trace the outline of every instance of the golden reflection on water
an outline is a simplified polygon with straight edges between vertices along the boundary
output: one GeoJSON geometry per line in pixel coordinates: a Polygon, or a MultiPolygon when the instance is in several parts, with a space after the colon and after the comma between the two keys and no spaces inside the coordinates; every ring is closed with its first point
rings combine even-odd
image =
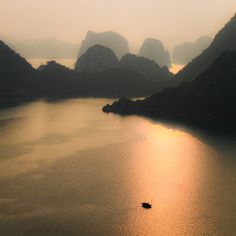
{"type": "Polygon", "coordinates": [[[74,99],[64,101],[52,102],[38,101],[21,106],[0,111],[0,186],[1,190],[0,199],[0,234],[7,229],[10,235],[14,235],[18,228],[22,228],[22,235],[54,235],[122,235],[140,236],[167,235],[178,235],[182,236],[203,235],[233,235],[236,229],[236,217],[232,209],[236,210],[236,191],[234,187],[234,182],[236,175],[234,159],[230,159],[226,151],[220,151],[209,145],[202,139],[195,137],[195,133],[185,130],[181,127],[175,128],[171,125],[153,121],[135,116],[125,117],[101,113],[101,107],[110,101],[95,99],[74,99]],[[150,210],[141,209],[141,203],[145,201],[150,202],[154,207],[150,210]]]}
{"type": "MultiPolygon", "coordinates": [[[[144,201],[152,203],[154,207],[150,210],[143,210],[137,218],[136,213],[130,216],[127,225],[135,225],[135,231],[140,235],[214,235],[214,226],[213,228],[210,221],[207,227],[207,233],[205,227],[207,218],[206,214],[209,213],[207,207],[206,202],[201,202],[204,197],[204,191],[210,186],[205,186],[208,178],[213,174],[211,168],[217,168],[217,157],[216,152],[205,144],[195,138],[190,134],[179,130],[175,130],[161,125],[154,125],[144,121],[140,123],[140,129],[145,133],[146,137],[145,141],[136,142],[132,148],[134,157],[132,165],[134,169],[132,179],[135,186],[130,186],[133,191],[134,199],[137,199],[137,204],[144,201]],[[212,158],[211,163],[207,163],[208,157],[212,158]]],[[[131,227],[128,235],[136,235],[131,227]]]]}

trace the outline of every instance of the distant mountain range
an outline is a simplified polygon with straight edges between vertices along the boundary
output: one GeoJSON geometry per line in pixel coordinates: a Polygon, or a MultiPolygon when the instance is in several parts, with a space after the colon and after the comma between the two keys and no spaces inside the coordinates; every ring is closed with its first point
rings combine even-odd
{"type": "Polygon", "coordinates": [[[109,31],[101,33],[96,33],[92,31],[88,31],[88,32],[85,39],[82,41],[81,46],[79,52],[79,57],[83,55],[89,48],[95,45],[99,45],[110,48],[115,53],[118,58],[121,58],[124,54],[129,53],[129,46],[128,42],[124,37],[117,33],[112,31],[109,31]]]}
{"type": "Polygon", "coordinates": [[[211,45],[198,56],[191,62],[186,66],[176,75],[176,79],[177,79],[181,82],[190,82],[192,81],[205,70],[206,70],[209,65],[223,52],[228,51],[226,50],[232,51],[236,50],[236,15],[234,15],[234,16],[225,26],[215,37],[211,45]]]}
{"type": "Polygon", "coordinates": [[[0,40],[0,105],[6,105],[13,101],[43,97],[55,98],[74,97],[135,97],[150,96],[145,99],[135,102],[128,99],[122,99],[112,105],[105,106],[103,110],[106,112],[112,112],[126,114],[143,114],[163,118],[177,119],[187,121],[192,121],[197,123],[208,122],[225,122],[230,123],[235,121],[236,115],[235,109],[236,101],[235,97],[236,91],[236,14],[216,36],[211,45],[191,62],[181,71],[175,76],[169,72],[168,68],[160,66],[153,60],[127,53],[119,60],[115,53],[110,48],[100,45],[91,46],[78,60],[74,71],[70,69],[58,64],[54,61],[49,62],[45,65],[41,66],[36,70],[22,57],[0,40]]]}
{"type": "Polygon", "coordinates": [[[0,36],[0,39],[4,41],[12,48],[22,55],[23,57],[28,59],[41,58],[49,59],[52,58],[58,59],[71,58],[76,58],[78,53],[79,45],[52,38],[39,40],[19,40],[12,38],[4,36],[0,36]]]}
{"type": "MultiPolygon", "coordinates": [[[[118,59],[121,59],[124,55],[129,53],[129,43],[124,37],[117,33],[112,31],[109,31],[101,33],[96,33],[92,31],[89,31],[86,36],[86,37],[82,42],[79,52],[79,57],[80,57],[91,47],[95,45],[99,45],[110,48],[116,55],[118,59]]],[[[146,39],[141,47],[138,55],[155,61],[156,63],[162,67],[165,66],[169,67],[171,66],[171,62],[170,58],[169,53],[164,47],[162,42],[158,40],[154,39],[146,39]]]]}
{"type": "Polygon", "coordinates": [[[219,122],[226,122],[233,123],[236,119],[236,65],[236,51],[232,52],[228,51],[223,53],[201,74],[197,78],[193,83],[185,83],[177,88],[168,88],[161,92],[155,94],[143,100],[133,101],[126,99],[121,99],[111,105],[106,105],[102,110],[106,112],[112,112],[122,114],[141,114],[159,118],[177,119],[183,121],[190,121],[196,123],[219,122]]]}
{"type": "Polygon", "coordinates": [[[169,68],[171,67],[171,61],[169,53],[164,47],[163,43],[160,41],[155,39],[149,38],[144,41],[142,46],[141,47],[139,52],[139,56],[149,58],[147,59],[153,60],[160,66],[162,67],[165,66],[169,68]]]}
{"type": "MultiPolygon", "coordinates": [[[[109,31],[101,33],[96,33],[92,31],[88,31],[86,38],[82,42],[80,48],[78,44],[72,43],[52,38],[37,40],[18,40],[14,38],[0,35],[0,39],[7,43],[12,48],[25,58],[30,59],[62,59],[73,58],[73,59],[81,57],[89,48],[95,45],[99,45],[110,48],[116,55],[118,59],[121,59],[124,55],[129,53],[129,43],[124,37],[117,33],[112,31],[109,31]]],[[[138,56],[153,60],[162,67],[165,66],[170,68],[172,63],[169,51],[165,49],[163,43],[156,39],[149,38],[145,39],[138,52],[138,56]]],[[[205,36],[200,38],[194,43],[186,43],[176,46],[173,53],[173,63],[178,64],[186,64],[201,53],[204,49],[208,47],[211,41],[210,37],[205,36]]]]}
{"type": "Polygon", "coordinates": [[[166,66],[162,68],[153,60],[148,59],[144,57],[140,57],[135,55],[129,54],[125,54],[119,61],[115,54],[110,48],[99,45],[95,45],[91,47],[80,57],[78,59],[75,66],[75,70],[79,72],[92,73],[111,69],[120,68],[127,68],[133,71],[137,72],[148,80],[159,84],[158,88],[161,89],[165,87],[169,86],[170,79],[175,75],[171,74],[166,66]]]}
{"type": "MultiPolygon", "coordinates": [[[[43,97],[117,97],[126,96],[133,97],[146,96],[158,90],[159,85],[157,81],[152,81],[148,79],[141,73],[137,70],[131,69],[127,66],[108,66],[102,67],[99,63],[99,70],[91,70],[90,66],[88,71],[83,61],[85,70],[80,72],[62,66],[53,61],[49,62],[45,65],[40,66],[36,71],[26,60],[1,41],[0,42],[0,104],[7,105],[8,101],[15,100],[29,99],[43,97]]],[[[104,50],[108,55],[107,62],[111,63],[110,56],[119,64],[119,62],[114,53],[111,49],[101,46],[96,45],[86,51],[88,54],[95,49],[95,54],[98,53],[98,57],[104,58],[104,50]]],[[[96,58],[94,54],[91,60],[95,60],[96,58]]],[[[152,65],[155,62],[149,61],[152,65]]],[[[168,74],[168,69],[165,73],[168,74]]]]}
{"type": "Polygon", "coordinates": [[[104,112],[112,112],[122,114],[142,114],[159,118],[165,118],[197,123],[214,123],[231,124],[235,122],[236,118],[236,58],[236,14],[216,36],[211,46],[184,68],[173,80],[178,82],[180,86],[176,88],[168,88],[143,100],[133,101],[126,99],[122,99],[110,105],[106,105],[103,109],[104,112]]]}
{"type": "Polygon", "coordinates": [[[173,49],[172,62],[175,64],[185,65],[192,61],[193,59],[202,53],[202,51],[209,47],[212,42],[212,38],[208,36],[203,36],[198,39],[194,43],[186,42],[182,44],[175,46],[174,51],[173,49]]]}

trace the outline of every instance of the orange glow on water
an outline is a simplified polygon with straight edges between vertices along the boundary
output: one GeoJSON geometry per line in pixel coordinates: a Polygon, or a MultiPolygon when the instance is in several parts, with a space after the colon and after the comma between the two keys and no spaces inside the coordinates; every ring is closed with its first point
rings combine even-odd
{"type": "MultiPolygon", "coordinates": [[[[215,151],[210,149],[206,145],[189,134],[182,131],[168,128],[161,125],[153,125],[143,122],[139,128],[145,133],[146,137],[145,141],[136,142],[133,148],[133,161],[132,165],[134,169],[132,178],[133,200],[138,202],[147,201],[154,205],[151,211],[145,210],[138,212],[139,217],[136,216],[137,212],[130,215],[129,223],[134,222],[138,229],[139,235],[156,235],[156,232],[160,232],[160,235],[192,235],[197,231],[201,235],[204,230],[201,215],[206,210],[202,208],[201,201],[204,196],[205,180],[206,176],[204,175],[207,171],[207,167],[205,159],[207,154],[211,156],[215,155],[215,151]],[[185,224],[187,219],[189,224],[185,224]]],[[[212,173],[209,170],[209,177],[212,173]]],[[[210,228],[207,230],[214,230],[210,228]]]]}
{"type": "Polygon", "coordinates": [[[233,235],[236,216],[234,212],[236,191],[235,186],[235,158],[230,158],[223,148],[224,158],[216,149],[197,137],[195,133],[182,127],[134,116],[124,117],[100,112],[102,105],[112,101],[96,99],[72,99],[63,101],[50,103],[43,101],[34,102],[21,106],[0,111],[0,155],[0,185],[1,189],[0,204],[1,215],[0,222],[9,232],[13,232],[16,226],[21,227],[25,234],[34,227],[43,235],[48,235],[52,232],[69,232],[84,235],[121,235],[138,236],[175,235],[179,236],[210,235],[233,235]],[[154,207],[147,211],[141,207],[141,202],[150,202],[154,207]],[[222,222],[223,228],[217,229],[218,222],[222,222]]]}

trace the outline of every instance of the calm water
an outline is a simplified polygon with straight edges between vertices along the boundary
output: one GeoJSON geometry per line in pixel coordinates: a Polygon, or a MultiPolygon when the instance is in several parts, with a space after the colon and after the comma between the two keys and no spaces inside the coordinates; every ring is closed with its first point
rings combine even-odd
{"type": "Polygon", "coordinates": [[[152,121],[145,118],[132,116],[126,118],[115,115],[101,113],[101,106],[111,101],[98,99],[77,99],[55,102],[39,101],[0,111],[0,235],[23,235],[38,236],[57,235],[146,236],[160,235],[181,236],[204,235],[211,236],[225,236],[236,235],[236,148],[234,139],[224,139],[205,136],[182,127],[152,121]],[[153,208],[149,211],[139,207],[144,200],[153,204],[153,208]]]}

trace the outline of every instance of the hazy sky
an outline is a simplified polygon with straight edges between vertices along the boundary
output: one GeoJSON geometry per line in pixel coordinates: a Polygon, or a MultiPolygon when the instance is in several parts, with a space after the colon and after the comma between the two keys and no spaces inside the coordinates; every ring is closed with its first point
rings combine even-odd
{"type": "Polygon", "coordinates": [[[138,48],[142,42],[147,37],[152,37],[162,40],[166,46],[170,48],[179,43],[186,41],[192,41],[202,35],[208,35],[212,36],[233,16],[236,11],[236,0],[0,0],[0,34],[23,39],[29,38],[34,39],[48,38],[52,37],[72,42],[80,42],[88,30],[99,31],[113,30],[121,34],[128,39],[132,48],[138,48]]]}

